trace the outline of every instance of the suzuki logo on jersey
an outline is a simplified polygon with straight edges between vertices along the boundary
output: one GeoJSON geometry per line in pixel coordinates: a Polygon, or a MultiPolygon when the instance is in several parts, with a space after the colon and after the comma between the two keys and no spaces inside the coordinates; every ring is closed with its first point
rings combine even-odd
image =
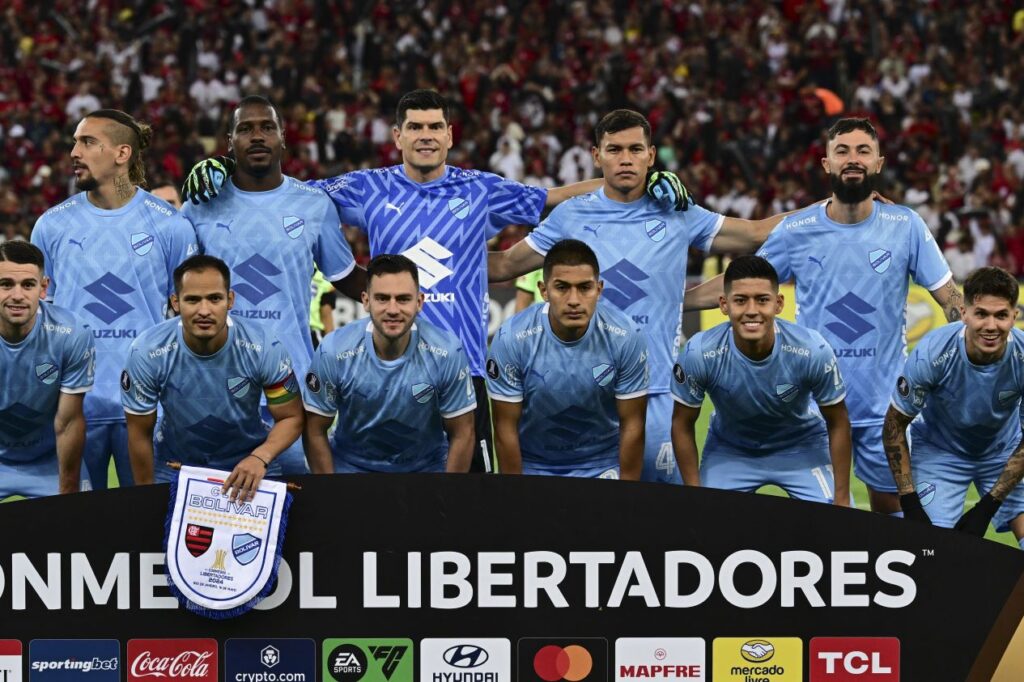
{"type": "MultiPolygon", "coordinates": [[[[6,434],[12,438],[19,439],[39,428],[38,420],[42,413],[20,403],[15,403],[0,412],[0,433],[6,434]]],[[[7,445],[14,445],[8,441],[7,445]]]]}
{"type": "Polygon", "coordinates": [[[192,437],[191,441],[196,448],[209,454],[216,452],[232,444],[233,437],[237,434],[237,427],[221,419],[212,416],[208,416],[186,429],[192,437]]]}
{"type": "Polygon", "coordinates": [[[130,237],[131,246],[134,252],[140,256],[146,256],[151,250],[155,239],[149,234],[140,232],[131,234],[130,237]]]}
{"type": "Polygon", "coordinates": [[[469,201],[463,198],[453,198],[448,201],[447,205],[452,214],[459,219],[463,219],[467,217],[470,209],[470,205],[469,201]]]}
{"type": "Polygon", "coordinates": [[[401,253],[418,265],[420,284],[422,288],[429,289],[451,276],[454,272],[441,262],[450,258],[454,255],[443,246],[429,237],[424,237],[415,245],[401,253]]]}
{"type": "MultiPolygon", "coordinates": [[[[255,306],[281,290],[267,277],[274,277],[282,274],[280,269],[257,253],[234,268],[234,273],[244,281],[234,284],[233,290],[255,306]]],[[[258,311],[233,311],[233,314],[239,314],[248,317],[256,317],[253,315],[248,315],[244,313],[258,311]]],[[[276,317],[271,316],[271,319],[279,319],[280,315],[279,311],[264,311],[276,313],[276,317]]]]}
{"type": "Polygon", "coordinates": [[[900,642],[898,638],[886,637],[871,638],[867,637],[817,637],[811,639],[809,647],[810,682],[900,682],[900,642]]]}
{"type": "Polygon", "coordinates": [[[880,274],[886,272],[892,262],[891,252],[882,248],[871,251],[868,255],[869,262],[873,270],[880,274]]]}
{"type": "Polygon", "coordinates": [[[108,272],[95,281],[85,286],[84,290],[91,294],[97,301],[88,303],[83,307],[106,324],[110,324],[135,308],[129,304],[121,297],[134,293],[135,289],[112,273],[108,272]]]}
{"type": "Polygon", "coordinates": [[[655,243],[661,242],[665,237],[667,233],[667,227],[665,221],[657,219],[646,220],[644,227],[646,235],[655,243]]]}
{"type": "Polygon", "coordinates": [[[623,259],[602,273],[605,285],[601,295],[620,309],[624,311],[630,306],[646,297],[647,293],[635,283],[649,279],[648,275],[627,259],[623,259]]]}
{"type": "MultiPolygon", "coordinates": [[[[876,327],[865,320],[863,316],[876,312],[875,308],[851,292],[842,297],[824,308],[833,315],[839,321],[827,323],[824,327],[847,343],[852,343],[871,331],[876,327]]],[[[874,355],[874,348],[869,349],[845,349],[861,351],[854,354],[836,348],[838,357],[868,357],[874,355]]]]}
{"type": "Polygon", "coordinates": [[[286,216],[281,219],[285,233],[291,238],[295,239],[302,235],[304,229],[305,221],[301,218],[294,216],[286,216]]]}

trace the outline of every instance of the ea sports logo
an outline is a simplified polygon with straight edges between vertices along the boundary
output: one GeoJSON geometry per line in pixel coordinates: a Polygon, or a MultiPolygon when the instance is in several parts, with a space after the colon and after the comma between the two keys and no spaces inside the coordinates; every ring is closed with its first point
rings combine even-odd
{"type": "Polygon", "coordinates": [[[367,670],[367,658],[361,647],[353,644],[342,644],[331,651],[328,660],[328,671],[336,682],[356,682],[364,676],[367,670]]]}
{"type": "Polygon", "coordinates": [[[534,672],[545,682],[558,682],[563,679],[569,682],[579,682],[588,676],[593,668],[593,660],[589,651],[584,647],[577,645],[570,645],[563,648],[556,645],[549,645],[541,648],[536,654],[533,661],[534,672]]]}

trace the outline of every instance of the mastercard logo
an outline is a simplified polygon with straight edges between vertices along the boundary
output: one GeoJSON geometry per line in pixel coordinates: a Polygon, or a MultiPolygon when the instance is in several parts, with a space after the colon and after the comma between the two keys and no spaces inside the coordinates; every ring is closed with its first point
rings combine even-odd
{"type": "Polygon", "coordinates": [[[593,669],[593,658],[587,649],[579,645],[571,645],[564,647],[553,645],[548,645],[541,648],[536,654],[533,661],[534,672],[545,682],[558,682],[563,679],[572,682],[579,682],[587,677],[593,669]]]}

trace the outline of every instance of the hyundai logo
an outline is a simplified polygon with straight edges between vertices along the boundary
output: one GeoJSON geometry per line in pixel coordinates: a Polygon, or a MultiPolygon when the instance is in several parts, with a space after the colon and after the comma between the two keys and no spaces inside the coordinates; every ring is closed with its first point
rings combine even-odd
{"type": "Polygon", "coordinates": [[[461,668],[475,668],[481,666],[489,659],[489,655],[486,650],[479,646],[468,644],[462,644],[451,647],[444,652],[443,657],[446,663],[454,667],[461,668]]]}

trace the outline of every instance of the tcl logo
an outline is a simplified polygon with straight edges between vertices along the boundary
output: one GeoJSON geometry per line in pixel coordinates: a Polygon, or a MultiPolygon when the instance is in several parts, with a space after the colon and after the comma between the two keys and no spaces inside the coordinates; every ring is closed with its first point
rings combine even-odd
{"type": "Polygon", "coordinates": [[[836,638],[821,637],[810,640],[810,682],[900,682],[900,643],[898,638],[836,638]]]}
{"type": "Polygon", "coordinates": [[[217,653],[217,642],[213,639],[173,639],[157,640],[135,639],[128,642],[128,681],[161,679],[166,680],[193,680],[199,682],[217,682],[218,676],[217,653]]]}

